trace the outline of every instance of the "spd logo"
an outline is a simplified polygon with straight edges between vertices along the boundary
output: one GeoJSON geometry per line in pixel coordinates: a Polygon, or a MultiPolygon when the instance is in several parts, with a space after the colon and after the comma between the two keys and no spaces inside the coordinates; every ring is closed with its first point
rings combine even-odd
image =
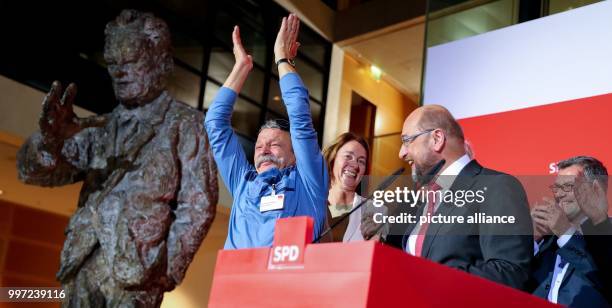
{"type": "Polygon", "coordinates": [[[314,220],[310,217],[303,216],[301,217],[281,218],[276,223],[273,244],[269,250],[268,259],[268,270],[304,269],[305,256],[307,253],[307,245],[312,243],[314,220]]]}
{"type": "Polygon", "coordinates": [[[283,245],[281,246],[274,246],[271,250],[270,256],[268,264],[268,268],[277,270],[284,269],[296,269],[303,268],[303,262],[302,249],[297,245],[283,245]]]}
{"type": "Polygon", "coordinates": [[[300,253],[299,249],[297,245],[292,245],[290,246],[278,246],[273,249],[273,257],[272,261],[277,263],[280,262],[293,262],[297,261],[300,254],[300,253]]]}

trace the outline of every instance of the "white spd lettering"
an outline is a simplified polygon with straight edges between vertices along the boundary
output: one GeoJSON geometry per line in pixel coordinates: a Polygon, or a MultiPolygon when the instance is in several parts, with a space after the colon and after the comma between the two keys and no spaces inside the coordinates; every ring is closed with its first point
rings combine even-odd
{"type": "Polygon", "coordinates": [[[299,247],[296,245],[293,245],[289,246],[279,246],[275,247],[273,252],[274,254],[273,258],[273,262],[281,262],[290,261],[292,262],[297,260],[299,256],[299,247]]]}
{"type": "Polygon", "coordinates": [[[554,162],[549,164],[549,174],[553,174],[558,172],[558,170],[557,163],[554,162]]]}

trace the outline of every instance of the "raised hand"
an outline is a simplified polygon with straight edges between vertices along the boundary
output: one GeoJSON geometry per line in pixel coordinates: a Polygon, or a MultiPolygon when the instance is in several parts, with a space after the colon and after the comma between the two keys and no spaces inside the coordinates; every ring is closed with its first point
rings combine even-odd
{"type": "Polygon", "coordinates": [[[253,68],[253,63],[252,56],[247,54],[245,50],[241,41],[240,30],[238,26],[235,26],[232,35],[233,48],[233,52],[235,57],[235,66],[246,69],[249,71],[253,68]]]}
{"type": "Polygon", "coordinates": [[[76,93],[76,85],[72,83],[67,87],[60,99],[60,94],[63,89],[59,81],[54,81],[50,90],[43,100],[43,108],[41,116],[39,120],[39,125],[43,139],[43,144],[50,150],[56,151],[61,149],[63,142],[86,127],[97,126],[102,126],[105,122],[105,117],[93,117],[85,119],[78,118],[73,111],[73,104],[76,93]]]}
{"type": "Polygon", "coordinates": [[[574,195],[583,213],[588,216],[592,223],[596,225],[604,221],[608,218],[608,201],[606,192],[602,186],[601,182],[597,180],[593,181],[589,181],[579,176],[574,187],[574,195]]]}
{"type": "Polygon", "coordinates": [[[62,141],[76,133],[75,130],[77,129],[75,120],[76,116],[73,111],[73,103],[76,92],[76,85],[70,84],[65,90],[61,98],[62,87],[59,81],[54,81],[49,92],[45,97],[42,105],[43,109],[39,122],[40,129],[46,143],[54,143],[58,141],[62,141]]]}
{"type": "Polygon", "coordinates": [[[300,44],[297,40],[299,29],[300,22],[298,18],[295,14],[291,14],[287,17],[283,17],[281,25],[274,45],[275,61],[283,58],[294,59],[297,55],[297,51],[300,45],[300,44]]]}
{"type": "Polygon", "coordinates": [[[225,81],[224,86],[233,90],[234,92],[239,93],[245,81],[253,67],[253,63],[252,56],[247,53],[244,48],[242,44],[240,34],[240,30],[238,26],[235,26],[232,35],[233,47],[233,51],[235,58],[235,63],[233,68],[230,74],[225,81]]]}

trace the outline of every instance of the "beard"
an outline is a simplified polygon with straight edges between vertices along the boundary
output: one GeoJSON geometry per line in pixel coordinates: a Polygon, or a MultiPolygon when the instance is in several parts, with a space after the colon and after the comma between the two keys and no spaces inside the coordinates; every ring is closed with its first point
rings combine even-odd
{"type": "Polygon", "coordinates": [[[282,158],[279,158],[273,155],[264,155],[257,157],[255,160],[255,164],[256,168],[259,168],[261,164],[262,164],[266,162],[270,162],[274,164],[280,169],[284,161],[282,158]]]}
{"type": "Polygon", "coordinates": [[[424,185],[427,180],[428,176],[426,173],[431,168],[428,168],[424,170],[414,165],[412,169],[412,178],[413,182],[418,183],[422,185],[424,185]]]}
{"type": "Polygon", "coordinates": [[[418,184],[423,185],[427,184],[432,178],[436,174],[429,174],[432,168],[439,162],[433,161],[422,164],[416,164],[416,161],[412,166],[412,178],[413,182],[418,184]]]}
{"type": "Polygon", "coordinates": [[[417,171],[417,170],[416,166],[414,166],[411,171],[411,173],[412,181],[415,183],[421,182],[420,181],[422,177],[421,173],[417,171]]]}

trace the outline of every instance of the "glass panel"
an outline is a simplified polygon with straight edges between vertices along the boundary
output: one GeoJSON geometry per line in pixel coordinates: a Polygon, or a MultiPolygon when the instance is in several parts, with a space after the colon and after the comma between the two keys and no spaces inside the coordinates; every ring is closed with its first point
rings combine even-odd
{"type": "Polygon", "coordinates": [[[183,33],[179,32],[174,32],[176,33],[172,33],[172,42],[174,50],[173,51],[174,56],[187,64],[191,67],[201,72],[202,65],[203,55],[203,48],[201,44],[196,40],[190,37],[183,33]]]}
{"type": "MultiPolygon", "coordinates": [[[[268,101],[268,106],[269,110],[273,111],[274,113],[266,115],[266,119],[271,119],[281,117],[288,118],[285,105],[281,98],[279,89],[278,84],[274,78],[270,86],[270,98],[268,101]]],[[[322,106],[318,103],[312,100],[309,101],[312,119],[315,130],[318,130],[321,119],[321,114],[322,106]]]]}
{"type": "MultiPolygon", "coordinates": [[[[323,90],[323,74],[319,70],[303,61],[299,61],[299,57],[296,61],[296,69],[309,92],[309,95],[318,100],[322,102],[323,90]]],[[[273,74],[278,77],[278,71],[275,64],[273,67],[273,74]]],[[[272,87],[270,91],[272,93],[272,87]]],[[[278,83],[278,81],[275,82],[278,83]]]]}
{"type": "Polygon", "coordinates": [[[246,96],[247,96],[260,103],[262,102],[264,83],[265,75],[263,71],[256,67],[254,67],[250,73],[248,78],[245,82],[242,89],[241,93],[246,96]]]}
{"type": "Polygon", "coordinates": [[[258,133],[259,127],[259,119],[261,111],[260,107],[253,104],[240,98],[238,98],[234,106],[234,109],[232,115],[232,125],[236,131],[237,131],[252,139],[256,139],[258,133]]]}
{"type": "MultiPolygon", "coordinates": [[[[259,117],[262,109],[253,104],[240,98],[238,98],[234,106],[234,109],[232,115],[232,126],[237,132],[253,139],[256,139],[259,127],[259,117]]],[[[205,110],[209,108],[220,87],[213,83],[207,80],[204,98],[204,104],[205,110]]]]}
{"type": "Polygon", "coordinates": [[[216,48],[213,50],[211,50],[210,59],[208,70],[208,76],[220,82],[224,82],[228,76],[232,69],[234,64],[234,58],[233,53],[224,49],[220,48],[216,48]]]}
{"type": "Polygon", "coordinates": [[[573,9],[598,2],[601,0],[549,0],[549,7],[548,11],[549,15],[573,9]]]}
{"type": "Polygon", "coordinates": [[[206,84],[204,96],[204,109],[208,109],[212,103],[212,101],[220,88],[219,86],[214,83],[207,81],[206,84]]]}
{"type": "MultiPolygon", "coordinates": [[[[518,0],[500,0],[463,10],[459,5],[456,10],[452,7],[439,11],[431,11],[428,16],[427,45],[429,47],[453,41],[487,32],[515,24],[518,18],[518,0]]],[[[436,7],[435,3],[444,3],[442,0],[430,1],[430,7],[436,7]]]]}
{"type": "Polygon", "coordinates": [[[220,11],[216,16],[216,23],[214,28],[216,38],[220,40],[227,49],[232,48],[233,45],[231,36],[234,26],[238,25],[240,28],[242,42],[248,53],[252,55],[254,61],[262,66],[265,65],[266,49],[265,39],[263,29],[254,28],[252,22],[250,25],[247,20],[242,19],[238,20],[223,11],[220,11]]]}
{"type": "Polygon", "coordinates": [[[429,10],[430,12],[434,12],[449,8],[460,4],[469,2],[469,0],[429,0],[429,10]]]}
{"type": "Polygon", "coordinates": [[[271,78],[269,93],[268,104],[268,108],[273,111],[281,115],[286,117],[287,113],[286,108],[282,99],[279,86],[279,82],[275,78],[271,78]]]}
{"type": "Polygon", "coordinates": [[[173,73],[168,80],[168,84],[167,88],[170,94],[177,100],[185,103],[193,107],[197,108],[200,88],[200,76],[194,74],[179,66],[175,65],[173,73]]]}
{"type": "Polygon", "coordinates": [[[328,43],[316,33],[306,27],[300,27],[300,33],[298,39],[301,45],[298,51],[305,55],[309,58],[317,63],[322,67],[326,66],[325,65],[326,47],[329,43],[328,43]]]}
{"type": "Polygon", "coordinates": [[[248,161],[252,164],[253,164],[254,154],[255,142],[252,140],[246,138],[240,134],[236,134],[238,138],[239,143],[241,144],[245,153],[245,155],[248,161]]]}
{"type": "Polygon", "coordinates": [[[268,111],[266,115],[266,122],[267,120],[276,119],[284,119],[288,121],[288,116],[286,114],[282,115],[280,115],[276,113],[269,111],[268,111]]]}
{"type": "MultiPolygon", "coordinates": [[[[222,49],[218,49],[211,52],[208,72],[208,76],[220,82],[224,82],[234,65],[234,57],[233,53],[222,49]]],[[[254,67],[244,85],[243,86],[241,93],[259,102],[261,102],[263,91],[264,72],[258,68],[254,67]]]]}
{"type": "Polygon", "coordinates": [[[313,126],[319,135],[323,132],[319,132],[319,126],[321,122],[321,114],[322,106],[314,101],[310,100],[310,107],[311,115],[313,122],[313,126]]]}
{"type": "Polygon", "coordinates": [[[245,0],[234,0],[230,1],[224,1],[225,6],[223,9],[230,13],[232,16],[234,18],[241,21],[252,28],[257,30],[259,32],[263,32],[263,27],[264,21],[263,19],[261,1],[245,0]]]}
{"type": "Polygon", "coordinates": [[[309,92],[310,96],[311,96],[319,101],[322,101],[323,91],[323,74],[318,70],[314,67],[308,64],[303,61],[299,61],[299,57],[296,61],[297,70],[305,85],[309,92]]]}

